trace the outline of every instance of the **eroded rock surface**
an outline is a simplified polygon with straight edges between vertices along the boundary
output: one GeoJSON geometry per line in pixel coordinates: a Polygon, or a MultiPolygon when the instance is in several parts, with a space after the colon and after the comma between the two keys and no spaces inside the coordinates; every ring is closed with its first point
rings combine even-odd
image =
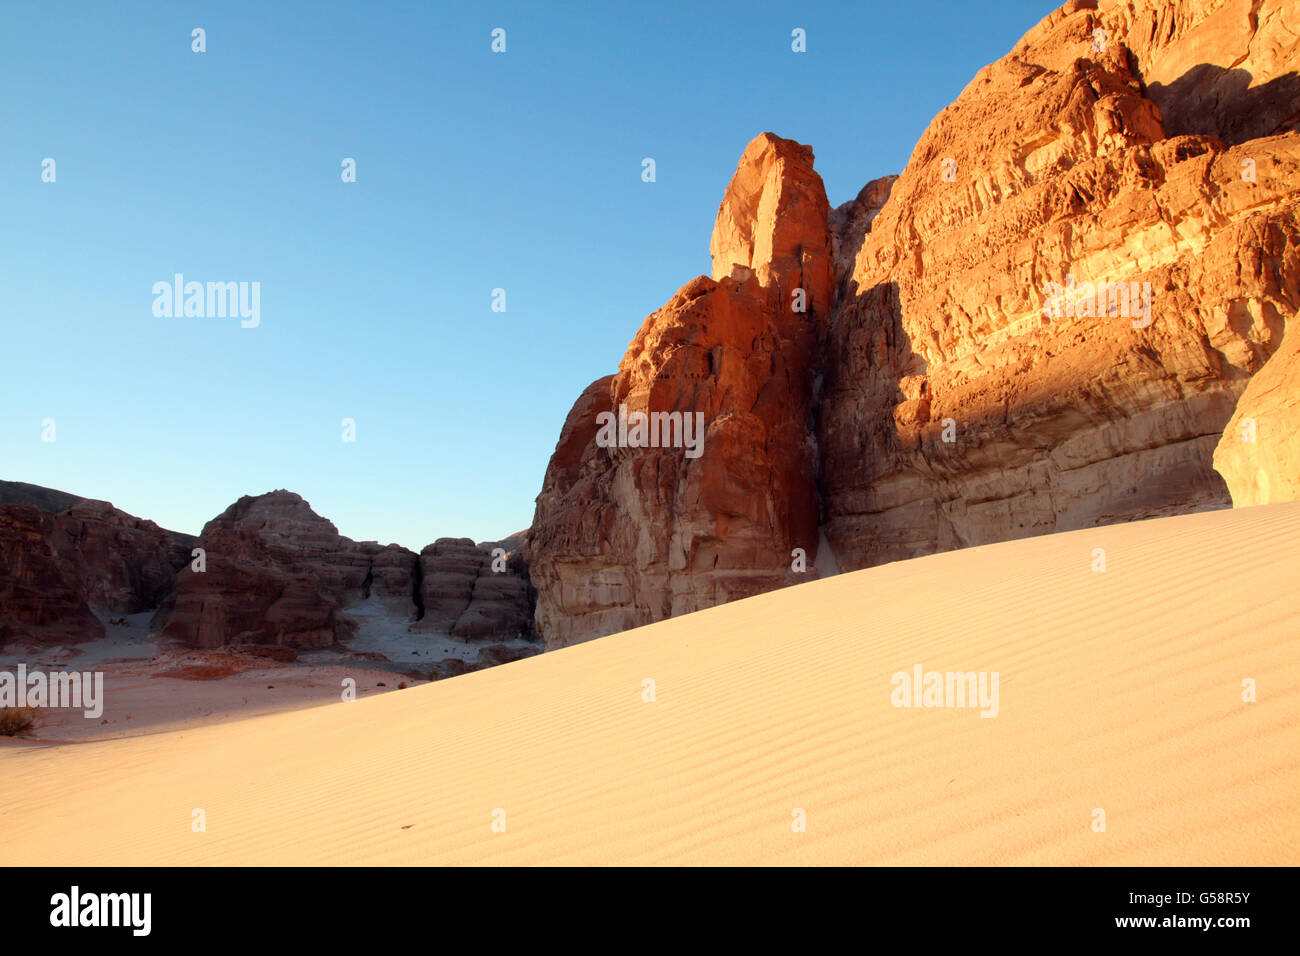
{"type": "Polygon", "coordinates": [[[1300,499],[1300,325],[1293,324],[1279,349],[1249,383],[1215,450],[1214,466],[1227,483],[1236,507],[1275,503],[1300,499]]]}
{"type": "Polygon", "coordinates": [[[531,634],[532,611],[521,557],[498,573],[491,566],[492,554],[467,539],[442,539],[419,555],[397,545],[352,541],[296,494],[284,490],[242,498],[205,526],[196,546],[204,550],[205,570],[188,567],[177,577],[176,592],[159,612],[155,624],[165,636],[199,648],[233,644],[272,644],[304,648],[342,645],[357,635],[362,616],[375,619],[378,627],[483,639],[514,638],[531,634]]]}
{"type": "Polygon", "coordinates": [[[810,148],[765,133],[750,143],[724,196],[713,233],[714,277],[696,277],[643,323],[613,377],[592,383],[571,410],[544,482],[527,548],[528,562],[538,594],[537,625],[549,646],[571,643],[809,579],[818,543],[815,447],[810,429],[819,317],[831,296],[829,209],[810,148]],[[698,423],[704,439],[694,453],[686,443],[666,446],[601,445],[599,422],[602,413],[628,420],[641,413],[653,424],[698,423]],[[804,549],[808,571],[792,571],[794,548],[804,549]]]}
{"type": "Polygon", "coordinates": [[[76,643],[104,636],[104,629],[96,615],[131,614],[157,607],[171,590],[176,571],[188,561],[194,537],[167,530],[114,508],[111,504],[19,482],[0,482],[0,644],[14,638],[39,643],[76,643]]]}
{"type": "Polygon", "coordinates": [[[860,245],[827,337],[819,431],[828,537],[842,565],[850,568],[1008,538],[1228,504],[1226,489],[1211,467],[1211,453],[1241,391],[1275,348],[1299,304],[1300,235],[1296,227],[1300,135],[1285,132],[1230,147],[1207,135],[1165,137],[1160,108],[1146,94],[1115,18],[1075,2],[1045,20],[1007,57],[981,71],[958,99],[933,121],[860,245]],[[1081,307],[1050,316],[1051,283],[1071,286],[1081,307]],[[1096,291],[1101,282],[1137,284],[1139,305],[1096,291]],[[1108,24],[1106,48],[1095,50],[1096,30],[1108,24]],[[1242,175],[1253,160],[1254,181],[1242,175]]]}
{"type": "Polygon", "coordinates": [[[589,386],[567,417],[540,494],[527,556],[538,592],[536,624],[549,647],[591,638],[791,582],[790,549],[805,546],[811,563],[819,527],[845,570],[957,547],[1228,505],[1228,489],[1212,467],[1212,453],[1242,391],[1275,351],[1300,303],[1300,136],[1297,127],[1295,4],[1274,0],[1074,0],[1045,18],[1002,59],[986,67],[930,125],[901,175],[869,182],[856,199],[830,212],[806,147],[764,133],[748,146],[720,207],[712,241],[713,277],[694,279],[643,324],[614,376],[589,386]],[[602,447],[596,417],[625,407],[634,411],[704,411],[708,425],[705,454],[695,462],[661,448],[602,447]],[[812,292],[809,313],[788,308],[795,287],[812,292]]]}

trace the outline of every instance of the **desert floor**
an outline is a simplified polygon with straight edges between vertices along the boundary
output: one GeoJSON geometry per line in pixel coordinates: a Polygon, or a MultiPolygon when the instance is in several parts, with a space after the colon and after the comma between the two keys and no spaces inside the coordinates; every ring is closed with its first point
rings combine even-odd
{"type": "Polygon", "coordinates": [[[1300,864],[1300,502],[1161,519],[969,549],[833,577],[479,672],[361,699],[116,739],[0,745],[0,864],[648,863],[653,864],[1300,864]],[[896,708],[892,674],[924,670],[999,672],[998,715],[983,719],[978,708],[896,708]],[[1097,547],[1105,550],[1106,571],[1093,571],[1097,547]],[[1256,702],[1242,700],[1246,680],[1254,681],[1256,702]],[[191,825],[202,809],[206,831],[191,825]]]}

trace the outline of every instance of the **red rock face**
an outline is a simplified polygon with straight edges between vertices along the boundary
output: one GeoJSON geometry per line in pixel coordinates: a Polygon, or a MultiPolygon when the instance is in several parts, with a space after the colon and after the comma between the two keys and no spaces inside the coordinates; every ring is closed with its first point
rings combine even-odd
{"type": "Polygon", "coordinates": [[[1008,538],[1228,505],[1227,488],[1211,466],[1212,452],[1242,390],[1275,350],[1300,303],[1300,151],[1296,7],[1283,1],[1075,0],[1043,20],[1005,58],[985,68],[925,132],[903,174],[869,183],[854,201],[829,212],[807,148],[765,133],[748,146],[723,200],[713,238],[713,280],[695,279],[643,324],[613,379],[595,382],[573,406],[540,493],[527,555],[538,592],[536,623],[548,647],[590,638],[788,583],[791,548],[817,552],[818,515],[840,566],[847,569],[1008,538]],[[594,416],[624,406],[631,410],[703,410],[708,424],[705,455],[694,462],[660,449],[602,448],[594,416]],[[788,296],[796,286],[812,293],[810,314],[790,315],[788,296]]]}
{"type": "Polygon", "coordinates": [[[701,276],[684,286],[667,305],[646,319],[613,377],[592,383],[569,414],[545,480],[526,553],[538,596],[537,625],[550,647],[582,640],[808,579],[810,572],[792,572],[792,550],[803,548],[810,569],[817,549],[816,455],[809,428],[818,315],[830,300],[831,245],[826,198],[809,148],[764,133],[749,145],[719,210],[712,245],[716,280],[701,276]],[[680,446],[635,447],[635,415],[666,415],[671,435],[681,435],[680,446]],[[601,441],[602,415],[628,420],[627,442],[601,441]],[[703,442],[692,450],[677,422],[701,425],[703,442]]]}
{"type": "Polygon", "coordinates": [[[788,301],[795,289],[804,289],[808,300],[806,312],[827,311],[831,303],[831,252],[827,224],[829,205],[821,179],[814,170],[812,148],[763,132],[747,146],[720,205],[711,239],[712,277],[716,282],[735,274],[741,282],[751,272],[763,287],[774,290],[777,300],[788,301]]]}
{"type": "Polygon", "coordinates": [[[0,541],[0,550],[4,550],[7,571],[0,571],[0,643],[16,638],[37,643],[75,643],[104,636],[104,628],[94,614],[131,614],[156,607],[170,590],[177,569],[188,561],[193,537],[161,529],[157,525],[117,510],[112,505],[22,483],[1,482],[0,491],[0,541]]]}
{"type": "Polygon", "coordinates": [[[22,505],[0,505],[0,645],[13,641],[59,644],[76,643],[104,636],[104,628],[85,602],[84,589],[65,563],[60,561],[51,543],[55,533],[55,516],[36,508],[22,505]]]}

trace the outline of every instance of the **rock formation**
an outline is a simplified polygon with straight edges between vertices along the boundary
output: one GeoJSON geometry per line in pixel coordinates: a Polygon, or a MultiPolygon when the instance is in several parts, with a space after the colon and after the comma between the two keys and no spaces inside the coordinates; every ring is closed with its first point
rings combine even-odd
{"type": "Polygon", "coordinates": [[[981,71],[954,104],[934,119],[861,243],[827,334],[819,434],[827,535],[843,566],[853,568],[957,547],[1227,504],[1226,489],[1211,468],[1211,453],[1245,383],[1276,348],[1288,316],[1300,305],[1300,236],[1296,223],[1300,134],[1271,135],[1231,147],[1201,134],[1165,137],[1160,106],[1143,93],[1143,76],[1133,71],[1120,6],[1075,2],[1047,18],[1006,57],[981,71]]]}
{"type": "Polygon", "coordinates": [[[0,646],[14,640],[55,644],[75,643],[104,636],[104,627],[91,611],[82,589],[57,557],[51,544],[55,531],[55,516],[27,505],[0,505],[0,646]]]}
{"type": "Polygon", "coordinates": [[[512,566],[509,555],[503,554],[494,559],[491,550],[478,545],[469,539],[443,538],[424,548],[419,559],[421,572],[420,585],[423,614],[414,630],[437,632],[468,639],[515,638],[531,632],[527,574],[518,559],[512,566]]]}
{"type": "Polygon", "coordinates": [[[52,540],[54,551],[76,580],[81,582],[89,605],[95,609],[118,614],[131,614],[155,608],[171,590],[176,573],[190,561],[195,540],[193,536],[165,530],[149,520],[137,518],[120,511],[107,502],[83,499],[56,516],[52,540]]]}
{"type": "Polygon", "coordinates": [[[818,318],[831,302],[831,248],[826,197],[809,148],[765,133],[748,145],[720,206],[713,237],[714,277],[697,277],[645,320],[613,377],[592,383],[570,412],[544,482],[525,555],[538,593],[537,626],[551,647],[755,594],[808,577],[792,569],[792,550],[803,548],[810,568],[817,549],[816,451],[810,430],[818,318]],[[623,443],[621,422],[639,414],[676,417],[648,418],[657,447],[633,447],[631,426],[623,443]],[[601,442],[601,418],[619,420],[620,443],[601,442]],[[692,452],[681,429],[696,421],[701,427],[703,444],[692,452]]]}
{"type": "Polygon", "coordinates": [[[188,567],[178,574],[176,592],[155,620],[163,635],[200,648],[240,643],[263,643],[302,647],[323,646],[346,640],[355,633],[356,624],[342,613],[344,605],[359,601],[372,574],[372,556],[338,534],[333,524],[317,515],[300,496],[283,490],[259,496],[244,496],[204,526],[196,546],[203,551],[203,570],[188,567]]]}
{"type": "Polygon", "coordinates": [[[733,275],[742,278],[751,271],[763,288],[775,288],[778,300],[800,287],[808,294],[808,312],[825,311],[830,304],[831,258],[827,222],[830,210],[821,178],[813,169],[813,149],[764,132],[748,145],[726,190],[717,215],[711,239],[712,278],[719,282],[733,275]]]}
{"type": "Polygon", "coordinates": [[[829,212],[808,148],[765,133],[749,145],[722,201],[712,241],[713,277],[695,279],[644,322],[613,378],[593,382],[570,411],[546,475],[526,551],[538,594],[536,623],[548,647],[590,638],[807,578],[790,571],[790,551],[805,547],[811,569],[820,526],[844,569],[1009,538],[1228,505],[1227,489],[1210,464],[1214,448],[1245,386],[1277,348],[1300,303],[1300,149],[1296,7],[1281,0],[1075,0],[1042,20],[1002,59],[980,71],[956,101],[933,120],[901,175],[870,182],[852,202],[829,212]],[[696,461],[664,448],[604,447],[597,417],[626,410],[705,413],[705,453],[696,461]],[[807,313],[790,308],[796,288],[809,295],[807,313]]]}
{"type": "Polygon", "coordinates": [[[115,509],[111,504],[19,482],[0,482],[0,635],[0,644],[13,638],[45,643],[74,643],[103,636],[104,628],[94,613],[125,615],[155,608],[171,589],[176,570],[188,563],[194,539],[115,509]]]}
{"type": "Polygon", "coordinates": [[[526,572],[519,563],[499,573],[492,571],[490,552],[477,548],[470,540],[443,539],[418,555],[397,545],[352,541],[296,494],[281,490],[258,496],[245,496],[205,526],[196,545],[204,551],[205,570],[187,567],[177,576],[176,590],[154,620],[164,636],[200,648],[237,644],[271,644],[305,648],[344,644],[358,632],[358,621],[346,612],[361,605],[384,612],[389,625],[468,638],[514,638],[532,632],[526,572]]]}
{"type": "Polygon", "coordinates": [[[1214,453],[1214,466],[1227,483],[1235,507],[1300,500],[1300,324],[1293,324],[1277,351],[1249,383],[1214,453]]]}

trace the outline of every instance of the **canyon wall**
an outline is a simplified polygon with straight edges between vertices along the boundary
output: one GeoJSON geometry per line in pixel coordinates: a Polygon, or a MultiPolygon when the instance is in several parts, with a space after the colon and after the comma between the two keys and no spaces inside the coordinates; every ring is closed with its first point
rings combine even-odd
{"type": "Polygon", "coordinates": [[[1227,489],[1210,465],[1213,449],[1245,384],[1276,349],[1288,319],[1300,305],[1300,175],[1300,133],[1269,135],[1233,146],[1203,133],[1166,137],[1160,107],[1146,93],[1112,4],[1104,16],[1089,3],[1073,3],[1046,19],[1005,58],[986,68],[928,128],[841,279],[842,298],[828,328],[819,429],[827,535],[842,565],[849,568],[1015,537],[1228,505],[1227,489]]]}

